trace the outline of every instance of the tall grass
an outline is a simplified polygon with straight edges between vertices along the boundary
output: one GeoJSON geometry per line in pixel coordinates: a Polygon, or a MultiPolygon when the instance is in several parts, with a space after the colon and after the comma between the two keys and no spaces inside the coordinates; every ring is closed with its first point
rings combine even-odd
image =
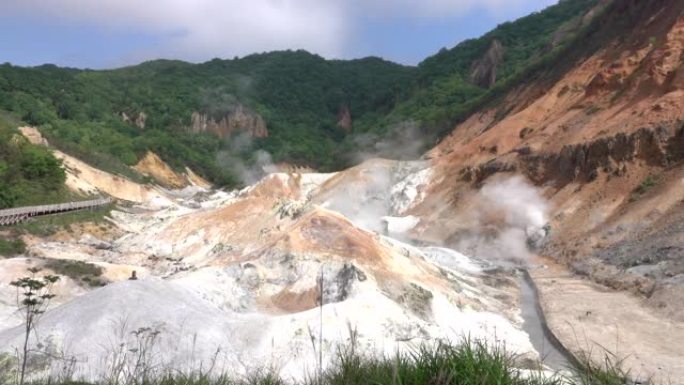
{"type": "Polygon", "coordinates": [[[320,383],[328,385],[359,384],[388,384],[415,385],[432,384],[436,385],[459,384],[541,385],[561,384],[556,377],[531,376],[515,368],[515,356],[508,353],[499,345],[490,345],[483,341],[466,339],[461,344],[455,345],[440,343],[434,347],[423,346],[407,353],[398,353],[392,358],[378,358],[361,356],[350,348],[339,351],[336,364],[324,373],[320,383]]]}
{"type": "Polygon", "coordinates": [[[572,369],[574,380],[573,385],[623,385],[627,383],[627,379],[630,377],[629,372],[623,369],[623,359],[620,358],[609,352],[604,352],[602,361],[597,361],[591,358],[591,354],[584,352],[577,356],[577,362],[572,369]]]}
{"type": "Polygon", "coordinates": [[[185,375],[169,367],[164,374],[154,378],[131,378],[129,382],[122,383],[105,381],[92,383],[75,381],[44,381],[33,385],[284,385],[288,384],[297,385],[623,385],[629,383],[627,373],[621,369],[621,361],[610,355],[601,364],[590,360],[588,355],[579,356],[577,365],[566,372],[551,374],[539,371],[522,370],[517,367],[517,356],[508,352],[500,345],[490,344],[480,340],[465,339],[459,344],[439,343],[432,346],[424,345],[413,350],[396,354],[390,357],[380,357],[362,354],[357,351],[354,343],[339,348],[333,362],[320,375],[316,374],[302,381],[286,381],[276,373],[265,371],[258,371],[246,376],[233,376],[229,374],[203,374],[185,375]]]}

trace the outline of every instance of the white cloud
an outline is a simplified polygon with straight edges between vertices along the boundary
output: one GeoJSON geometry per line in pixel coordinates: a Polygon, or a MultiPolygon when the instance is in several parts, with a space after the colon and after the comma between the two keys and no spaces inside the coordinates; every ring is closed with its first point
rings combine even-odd
{"type": "Polygon", "coordinates": [[[47,18],[67,23],[84,23],[115,30],[131,30],[164,35],[166,44],[147,53],[153,55],[181,54],[184,59],[194,60],[240,55],[255,52],[292,48],[302,48],[330,56],[340,55],[346,33],[345,17],[340,17],[341,5],[331,1],[307,0],[150,0],[10,0],[2,6],[6,12],[47,18]]]}
{"type": "Polygon", "coordinates": [[[6,14],[46,18],[66,23],[86,24],[118,31],[124,30],[149,33],[163,37],[161,46],[130,54],[143,59],[163,56],[195,61],[280,49],[305,49],[330,57],[342,57],[354,43],[356,27],[361,17],[414,19],[419,20],[458,16],[470,11],[480,10],[492,14],[506,16],[519,7],[534,5],[540,8],[557,0],[143,0],[4,0],[2,8],[6,14]]]}
{"type": "Polygon", "coordinates": [[[532,5],[538,8],[542,8],[557,3],[559,0],[359,0],[374,13],[381,15],[395,15],[403,17],[416,18],[440,18],[451,17],[461,15],[471,11],[480,11],[499,16],[504,17],[517,10],[527,8],[532,5]]]}

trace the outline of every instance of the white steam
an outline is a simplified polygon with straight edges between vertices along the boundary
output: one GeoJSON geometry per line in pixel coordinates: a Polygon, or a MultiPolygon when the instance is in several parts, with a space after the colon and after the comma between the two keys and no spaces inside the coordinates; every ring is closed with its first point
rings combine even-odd
{"type": "Polygon", "coordinates": [[[221,167],[228,168],[235,174],[244,185],[251,185],[256,183],[264,176],[268,174],[278,172],[277,166],[273,162],[271,155],[267,151],[259,149],[250,154],[251,161],[247,162],[242,159],[238,154],[246,152],[244,151],[251,148],[252,138],[249,134],[243,133],[231,137],[229,149],[219,152],[216,157],[217,164],[221,167]]]}
{"type": "Polygon", "coordinates": [[[390,127],[386,133],[382,135],[371,133],[356,134],[352,139],[357,148],[356,152],[350,155],[352,161],[358,163],[375,158],[382,158],[400,160],[414,160],[420,158],[421,155],[435,143],[436,137],[421,129],[420,125],[412,121],[406,121],[390,127]]]}
{"type": "Polygon", "coordinates": [[[383,221],[383,217],[391,214],[391,201],[388,192],[392,185],[392,178],[391,171],[384,167],[365,167],[360,167],[360,177],[349,180],[339,186],[322,197],[322,206],[340,213],[355,223],[358,227],[377,232],[384,232],[386,225],[383,221]]]}
{"type": "Polygon", "coordinates": [[[502,181],[489,183],[482,188],[480,193],[482,197],[490,207],[496,210],[502,210],[505,214],[507,226],[524,229],[527,231],[535,231],[543,227],[547,222],[548,207],[546,201],[541,195],[538,189],[531,185],[523,177],[516,176],[502,181]]]}
{"type": "Polygon", "coordinates": [[[548,219],[548,205],[538,189],[519,176],[515,176],[507,179],[491,181],[484,186],[475,198],[475,204],[471,206],[474,211],[468,215],[468,229],[457,236],[455,240],[457,249],[470,255],[474,255],[488,260],[501,262],[508,261],[520,263],[525,261],[531,256],[530,243],[542,238],[546,235],[546,226],[548,219]]]}
{"type": "Polygon", "coordinates": [[[388,233],[398,237],[403,233],[407,232],[418,223],[418,218],[407,215],[408,210],[425,198],[425,190],[431,179],[432,175],[428,163],[419,161],[405,162],[392,162],[376,159],[365,162],[353,169],[352,174],[359,173],[355,177],[347,179],[317,198],[319,204],[325,207],[343,214],[358,226],[362,228],[380,233],[388,233]]]}

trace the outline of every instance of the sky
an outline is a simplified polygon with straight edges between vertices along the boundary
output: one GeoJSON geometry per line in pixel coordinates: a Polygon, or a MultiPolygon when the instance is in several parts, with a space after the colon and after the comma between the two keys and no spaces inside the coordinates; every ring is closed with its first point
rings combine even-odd
{"type": "Polygon", "coordinates": [[[120,67],[160,58],[200,62],[218,58],[242,57],[249,54],[284,49],[304,49],[328,58],[345,59],[376,56],[405,64],[413,65],[444,47],[452,47],[462,40],[480,36],[501,23],[515,19],[554,4],[558,0],[0,0],[0,63],[7,62],[17,65],[30,66],[48,63],[64,66],[95,69],[120,67]]]}

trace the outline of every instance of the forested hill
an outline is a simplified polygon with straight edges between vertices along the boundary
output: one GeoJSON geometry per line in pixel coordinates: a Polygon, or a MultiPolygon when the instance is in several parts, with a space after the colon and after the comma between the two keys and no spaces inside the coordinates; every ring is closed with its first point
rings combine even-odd
{"type": "Polygon", "coordinates": [[[465,41],[450,49],[445,49],[414,67],[404,66],[376,58],[345,61],[324,59],[304,51],[286,51],[258,54],[227,60],[216,59],[199,64],[167,60],[159,60],[114,70],[88,70],[61,68],[52,65],[24,68],[6,64],[0,66],[0,109],[19,122],[38,127],[53,145],[100,168],[125,174],[150,149],[174,167],[188,166],[221,186],[239,184],[230,167],[230,158],[250,162],[256,149],[264,149],[272,155],[274,161],[308,165],[321,170],[331,170],[346,166],[353,160],[349,154],[373,143],[395,132],[391,128],[409,122],[423,134],[415,139],[431,138],[435,131],[449,127],[474,105],[489,101],[533,66],[555,55],[585,27],[589,13],[599,0],[566,0],[541,12],[501,25],[481,38],[465,41]]]}
{"type": "Polygon", "coordinates": [[[150,148],[175,166],[187,165],[220,184],[232,184],[230,170],[215,164],[216,154],[221,150],[244,152],[245,157],[257,146],[271,152],[275,159],[329,169],[336,167],[335,148],[351,130],[337,125],[337,117],[341,111],[348,109],[360,126],[365,118],[387,114],[402,93],[410,88],[416,69],[373,58],[350,61],[330,61],[303,51],[283,51],[249,56],[231,60],[214,60],[200,64],[161,60],[110,71],[73,70],[47,65],[31,68],[20,68],[6,64],[0,67],[0,108],[14,113],[28,124],[38,126],[52,144],[100,167],[111,168],[117,161],[131,166],[150,148]],[[193,132],[192,114],[196,112],[218,122],[239,107],[264,121],[269,136],[255,139],[248,148],[232,149],[230,137],[219,138],[210,132],[193,132]]]}

